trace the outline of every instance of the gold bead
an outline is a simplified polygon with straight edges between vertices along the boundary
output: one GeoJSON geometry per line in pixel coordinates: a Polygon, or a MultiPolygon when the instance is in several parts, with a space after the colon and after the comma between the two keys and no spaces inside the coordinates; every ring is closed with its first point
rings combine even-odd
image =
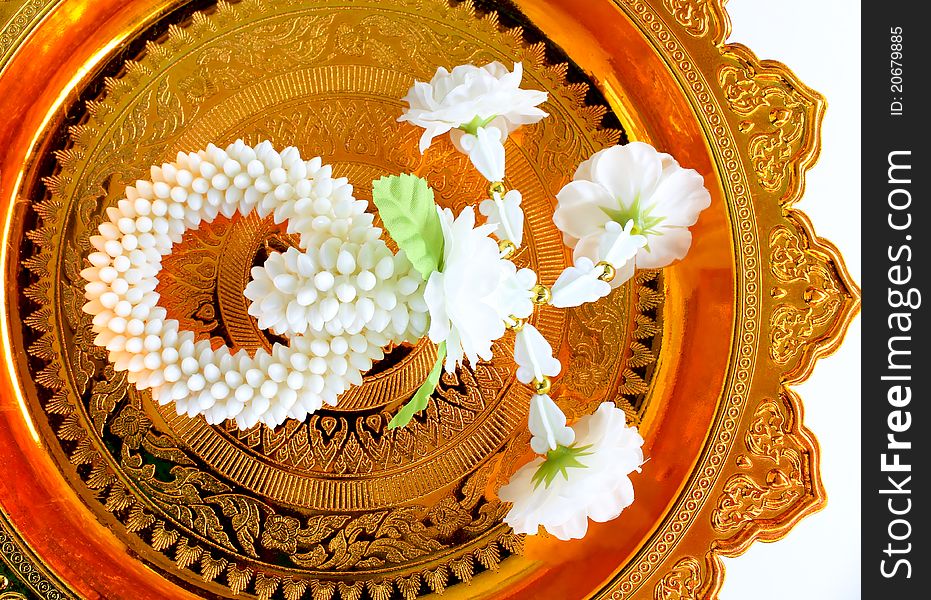
{"type": "Polygon", "coordinates": [[[504,259],[508,259],[513,256],[516,252],[517,248],[515,244],[511,241],[506,239],[503,239],[498,242],[500,257],[504,259]]]}
{"type": "Polygon", "coordinates": [[[536,284],[531,290],[533,294],[532,299],[533,303],[539,305],[543,305],[547,304],[551,301],[552,295],[551,291],[547,286],[540,284],[536,284]]]}
{"type": "Polygon", "coordinates": [[[600,267],[602,269],[602,273],[598,277],[601,281],[608,282],[612,281],[616,275],[616,270],[613,266],[606,262],[603,261],[596,264],[596,267],[600,267]]]}
{"type": "Polygon", "coordinates": [[[533,389],[535,394],[541,395],[548,394],[552,386],[551,381],[548,376],[543,376],[542,380],[535,379],[530,383],[533,389]]]}
{"type": "Polygon", "coordinates": [[[506,193],[506,189],[502,181],[497,181],[489,184],[488,192],[492,198],[496,193],[502,196],[506,193]]]}
{"type": "Polygon", "coordinates": [[[505,326],[508,329],[517,332],[521,330],[525,324],[525,320],[511,315],[508,320],[512,323],[505,326]]]}

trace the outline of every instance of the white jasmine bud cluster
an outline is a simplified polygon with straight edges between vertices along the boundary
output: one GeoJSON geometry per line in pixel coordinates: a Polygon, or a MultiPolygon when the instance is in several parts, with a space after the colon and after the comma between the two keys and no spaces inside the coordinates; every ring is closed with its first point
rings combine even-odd
{"type": "Polygon", "coordinates": [[[371,331],[385,333],[394,341],[412,341],[424,336],[427,324],[427,307],[423,299],[424,280],[407,259],[403,251],[394,256],[379,236],[382,230],[369,226],[353,229],[346,240],[332,237],[319,248],[310,248],[304,252],[292,248],[282,254],[272,254],[261,267],[253,267],[251,280],[244,293],[251,302],[249,313],[257,318],[259,327],[286,336],[328,334],[333,336],[371,331]]]}
{"type": "Polygon", "coordinates": [[[273,428],[288,418],[302,419],[326,403],[333,405],[348,386],[361,383],[361,374],[383,355],[382,348],[392,342],[419,339],[428,327],[422,284],[403,255],[393,256],[383,242],[364,201],[353,199],[351,185],[343,178],[332,178],[332,170],[318,158],[305,162],[294,147],[277,153],[268,141],[251,147],[240,140],[223,150],[213,145],[198,153],[179,153],[175,162],[151,168],[151,181],[139,181],[126,189],[126,198],[107,210],[107,219],[91,239],[90,265],[80,273],[86,281],[84,311],[93,316],[94,344],[106,348],[116,370],[127,371],[127,379],[139,389],[149,389],[160,404],[175,403],[178,414],[203,415],[211,425],[233,418],[243,430],[261,422],[273,428]],[[250,313],[258,317],[260,326],[291,337],[289,347],[277,343],[270,354],[260,349],[253,358],[244,351],[234,353],[227,347],[212,349],[208,340],[195,341],[194,332],[186,331],[159,306],[156,288],[162,260],[182,238],[185,231],[223,216],[254,211],[263,218],[273,213],[277,223],[287,220],[288,232],[299,234],[302,248],[270,256],[263,267],[254,269],[248,295],[253,302],[250,313]]]}

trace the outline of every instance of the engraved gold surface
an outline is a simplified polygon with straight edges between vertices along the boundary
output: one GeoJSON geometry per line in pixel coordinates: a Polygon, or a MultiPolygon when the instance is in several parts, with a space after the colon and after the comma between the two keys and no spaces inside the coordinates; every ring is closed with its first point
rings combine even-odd
{"type": "MultiPolygon", "coordinates": [[[[5,23],[0,99],[14,126],[1,130],[0,200],[7,208],[4,251],[4,390],[0,444],[25,483],[0,482],[4,524],[65,595],[148,598],[243,595],[264,598],[407,598],[440,591],[454,597],[571,598],[575,597],[696,598],[714,596],[723,572],[718,556],[738,553],[755,539],[776,539],[823,502],[815,443],[800,421],[800,401],[786,385],[806,378],[816,358],[836,347],[860,299],[833,247],[812,235],[807,218],[791,208],[817,152],[822,100],[777,63],[759,61],[743,47],[724,44],[729,21],[718,3],[710,0],[592,1],[582,10],[568,0],[447,5],[437,0],[360,1],[304,0],[187,6],[180,2],[0,3],[0,15],[28,15],[5,23]],[[484,186],[447,142],[422,157],[416,151],[417,130],[394,122],[411,79],[429,77],[436,65],[523,59],[528,84],[550,92],[550,118],[510,139],[507,187],[524,192],[528,243],[515,260],[533,266],[549,284],[569,258],[551,221],[553,195],[591,151],[626,138],[647,140],[703,173],[715,201],[698,224],[690,257],[662,274],[646,273],[598,306],[538,313],[536,324],[557,349],[567,369],[554,383],[554,395],[572,417],[612,398],[642,427],[651,461],[635,483],[639,500],[618,521],[594,526],[582,543],[513,535],[503,526],[495,489],[525,458],[527,389],[514,382],[507,337],[495,348],[499,359],[444,379],[423,418],[396,432],[385,431],[386,418],[408,397],[434,360],[427,345],[395,348],[336,409],[278,429],[241,432],[179,417],[127,386],[89,342],[78,276],[90,231],[127,184],[179,151],[240,138],[298,146],[304,155],[321,154],[368,199],[371,179],[385,172],[414,171],[431,181],[442,204],[459,208],[484,196],[484,186]],[[23,75],[52,64],[47,82],[23,75]],[[68,533],[69,559],[56,553],[63,531],[68,533]],[[614,127],[601,125],[607,102],[614,127]]],[[[252,217],[222,220],[189,235],[166,262],[160,289],[171,314],[203,337],[249,349],[270,343],[246,313],[241,292],[253,262],[291,242],[272,223],[252,217]]]]}

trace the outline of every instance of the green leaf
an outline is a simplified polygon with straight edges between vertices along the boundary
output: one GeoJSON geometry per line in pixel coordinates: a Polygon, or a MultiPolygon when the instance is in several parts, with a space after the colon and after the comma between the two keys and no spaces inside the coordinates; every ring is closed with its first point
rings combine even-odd
{"type": "Polygon", "coordinates": [[[405,426],[415,414],[423,410],[427,407],[428,400],[438,384],[442,370],[443,362],[447,354],[446,343],[442,342],[437,349],[437,360],[424,382],[417,391],[409,402],[402,407],[391,420],[388,425],[389,430],[405,426]]]}
{"type": "Polygon", "coordinates": [[[486,126],[498,116],[494,115],[483,119],[477,114],[470,122],[461,124],[458,128],[471,135],[476,135],[479,128],[486,126]]]}
{"type": "Polygon", "coordinates": [[[609,218],[625,227],[629,220],[634,220],[634,225],[632,232],[633,235],[658,235],[656,229],[666,218],[662,216],[650,216],[649,210],[641,209],[640,204],[640,196],[638,195],[630,206],[625,208],[619,204],[618,208],[609,208],[601,207],[601,209],[609,218]]]}
{"type": "Polygon", "coordinates": [[[442,228],[434,199],[434,193],[425,180],[411,174],[404,174],[397,176],[385,176],[373,182],[373,201],[389,234],[424,279],[428,279],[431,273],[440,269],[442,265],[444,242],[442,228]]]}
{"type": "Polygon", "coordinates": [[[574,444],[569,446],[558,445],[556,449],[548,451],[544,462],[540,464],[532,478],[535,489],[542,483],[548,488],[557,475],[561,475],[568,480],[568,468],[588,468],[579,458],[590,455],[591,444],[579,447],[574,444]]]}

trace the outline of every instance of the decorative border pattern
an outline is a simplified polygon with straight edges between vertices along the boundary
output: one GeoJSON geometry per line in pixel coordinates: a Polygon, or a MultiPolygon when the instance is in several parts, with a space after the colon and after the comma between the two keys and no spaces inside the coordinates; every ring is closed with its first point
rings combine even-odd
{"type": "Polygon", "coordinates": [[[59,0],[0,0],[0,69],[12,55],[18,44],[24,39],[43,16],[48,13],[59,0]]]}
{"type": "MultiPolygon", "coordinates": [[[[801,198],[805,171],[817,158],[824,101],[779,63],[758,60],[746,47],[725,43],[731,26],[721,0],[613,0],[666,59],[704,128],[714,138],[712,146],[737,232],[737,255],[741,261],[738,304],[740,308],[735,345],[738,358],[710,438],[716,441],[700,459],[690,492],[681,498],[657,533],[600,596],[616,598],[639,596],[649,588],[655,600],[715,597],[724,577],[720,557],[741,554],[755,539],[778,540],[800,519],[824,505],[824,493],[818,475],[818,445],[801,423],[801,401],[787,386],[805,379],[812,371],[815,359],[836,349],[859,306],[859,289],[851,280],[835,247],[814,235],[807,217],[791,207],[801,198]],[[771,202],[783,208],[777,223],[755,223],[753,206],[771,202]],[[718,61],[707,58],[709,44],[720,52],[718,61]]],[[[17,540],[16,532],[0,531],[0,549],[9,557],[7,539],[17,540]]],[[[9,21],[0,30],[18,35],[35,24],[32,20],[20,30],[9,21]]],[[[0,45],[0,65],[9,49],[0,45]]]]}
{"type": "Polygon", "coordinates": [[[659,540],[653,539],[601,597],[629,598],[652,579],[654,599],[715,597],[723,581],[723,564],[719,557],[739,555],[756,539],[771,541],[782,538],[798,520],[824,506],[825,498],[818,471],[818,447],[813,437],[801,424],[801,400],[785,386],[808,378],[816,358],[836,350],[851,319],[859,310],[859,290],[849,277],[835,247],[813,235],[809,219],[790,207],[802,197],[805,171],[814,163],[820,150],[820,126],[825,104],[820,96],[800,82],[782,63],[759,60],[744,46],[724,43],[731,27],[721,0],[664,0],[662,11],[637,0],[614,0],[670,61],[698,117],[715,138],[712,145],[738,229],[738,258],[743,264],[737,304],[743,311],[737,326],[737,367],[711,439],[718,440],[699,463],[690,493],[679,501],[659,540]],[[706,514],[717,537],[692,543],[687,554],[665,570],[655,568],[677,548],[683,548],[692,522],[706,514]],[[783,222],[765,233],[766,254],[762,254],[752,213],[754,205],[768,202],[783,205],[783,222]],[[696,61],[691,57],[708,48],[707,33],[713,31],[711,42],[720,51],[720,63],[696,61]],[[748,424],[744,451],[728,444],[743,422],[748,424]],[[773,466],[761,481],[739,471],[760,467],[754,461],[773,466]],[[733,460],[738,472],[723,480],[719,477],[727,460],[733,460]],[[758,272],[758,259],[772,268],[758,272]],[[690,555],[697,547],[705,548],[704,555],[690,555]],[[763,369],[754,359],[771,362],[763,369]],[[760,290],[769,290],[771,298],[763,298],[760,290]],[[769,353],[753,352],[768,345],[769,353]],[[766,396],[775,392],[778,401],[766,396]]]}
{"type": "Polygon", "coordinates": [[[25,544],[2,513],[0,513],[0,558],[17,580],[16,582],[9,581],[5,575],[0,578],[0,600],[10,600],[27,597],[9,588],[27,589],[37,597],[46,600],[61,600],[75,598],[58,579],[44,567],[42,562],[25,544]]]}

